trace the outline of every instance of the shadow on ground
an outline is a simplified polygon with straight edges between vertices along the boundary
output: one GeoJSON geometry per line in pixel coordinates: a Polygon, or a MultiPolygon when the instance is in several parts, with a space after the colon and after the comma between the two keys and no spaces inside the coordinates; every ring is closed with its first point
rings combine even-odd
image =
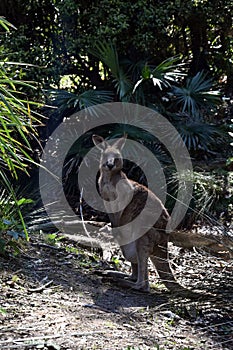
{"type": "MultiPolygon", "coordinates": [[[[17,257],[0,257],[0,299],[1,303],[0,324],[0,349],[7,345],[6,341],[12,338],[16,340],[21,338],[40,337],[47,339],[57,333],[56,343],[63,349],[129,349],[139,345],[145,349],[155,349],[159,345],[161,350],[168,349],[215,349],[231,349],[232,310],[231,312],[232,290],[231,277],[228,272],[231,266],[217,260],[216,264],[209,265],[209,269],[206,273],[214,278],[212,286],[215,297],[204,297],[196,300],[186,299],[171,294],[164,289],[160,290],[153,289],[151,293],[142,293],[117,287],[94,273],[95,269],[103,267],[103,262],[90,252],[81,252],[71,253],[63,248],[53,248],[39,243],[34,245],[30,244],[26,255],[21,255],[17,257]],[[217,276],[215,269],[222,271],[217,276]],[[65,336],[59,337],[60,332],[65,336]]],[[[182,268],[176,276],[183,284],[190,288],[196,284],[199,289],[205,290],[209,285],[205,276],[200,273],[203,269],[203,265],[198,255],[191,270],[190,266],[191,260],[182,268]]],[[[48,346],[44,340],[44,350],[48,346]]],[[[36,349],[37,343],[30,348],[36,349]]]]}

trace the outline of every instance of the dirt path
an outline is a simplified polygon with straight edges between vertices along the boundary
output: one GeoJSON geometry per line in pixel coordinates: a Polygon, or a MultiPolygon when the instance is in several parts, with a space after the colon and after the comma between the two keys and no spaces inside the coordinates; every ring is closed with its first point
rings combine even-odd
{"type": "MultiPolygon", "coordinates": [[[[196,300],[183,299],[171,295],[157,280],[155,272],[151,270],[150,277],[153,288],[151,294],[143,294],[128,290],[121,289],[95,274],[95,269],[101,269],[106,264],[96,255],[76,248],[70,243],[62,243],[60,248],[46,246],[35,237],[27,248],[27,256],[23,255],[16,257],[0,258],[0,349],[115,349],[134,350],[138,349],[181,350],[199,349],[204,350],[229,350],[233,348],[232,275],[232,262],[209,256],[204,252],[184,251],[174,247],[171,249],[172,265],[177,279],[185,286],[202,290],[203,296],[196,300]],[[207,297],[203,294],[208,290],[217,295],[213,297],[207,297]]],[[[129,266],[120,261],[120,267],[127,270],[129,266]]]]}

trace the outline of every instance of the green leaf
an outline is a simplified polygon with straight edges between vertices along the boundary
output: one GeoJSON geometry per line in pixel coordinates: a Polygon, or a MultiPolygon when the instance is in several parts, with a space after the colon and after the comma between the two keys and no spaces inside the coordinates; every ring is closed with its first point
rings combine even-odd
{"type": "Polygon", "coordinates": [[[17,201],[17,205],[20,206],[27,204],[29,204],[33,203],[33,200],[31,199],[21,198],[21,199],[17,201]]]}
{"type": "Polygon", "coordinates": [[[147,64],[143,67],[142,72],[142,78],[145,79],[149,79],[151,76],[151,72],[150,68],[147,64]]]}
{"type": "MultiPolygon", "coordinates": [[[[0,307],[0,314],[6,315],[7,313],[8,312],[4,309],[0,307]]],[[[1,247],[0,250],[1,252],[1,247]]]]}

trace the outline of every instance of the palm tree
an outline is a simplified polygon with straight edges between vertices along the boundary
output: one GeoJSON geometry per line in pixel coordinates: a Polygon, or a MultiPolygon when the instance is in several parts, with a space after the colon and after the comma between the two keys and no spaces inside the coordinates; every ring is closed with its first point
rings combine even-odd
{"type": "Polygon", "coordinates": [[[149,101],[145,87],[148,82],[152,82],[153,86],[157,87],[161,90],[168,87],[184,74],[181,70],[183,64],[178,62],[181,58],[178,56],[169,58],[162,62],[156,66],[148,65],[144,59],[138,62],[134,62],[124,59],[120,59],[116,47],[110,43],[104,42],[102,43],[97,43],[93,49],[89,50],[90,53],[101,61],[112,77],[113,88],[115,89],[119,100],[123,102],[135,102],[141,104],[148,105],[150,101],[149,101]]]}

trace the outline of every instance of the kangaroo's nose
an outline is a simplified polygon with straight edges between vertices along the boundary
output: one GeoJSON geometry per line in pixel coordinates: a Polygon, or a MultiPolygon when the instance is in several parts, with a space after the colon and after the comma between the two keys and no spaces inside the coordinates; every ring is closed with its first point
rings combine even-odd
{"type": "Polygon", "coordinates": [[[109,170],[112,170],[114,166],[114,164],[112,163],[107,163],[107,168],[108,166],[109,170]]]}

